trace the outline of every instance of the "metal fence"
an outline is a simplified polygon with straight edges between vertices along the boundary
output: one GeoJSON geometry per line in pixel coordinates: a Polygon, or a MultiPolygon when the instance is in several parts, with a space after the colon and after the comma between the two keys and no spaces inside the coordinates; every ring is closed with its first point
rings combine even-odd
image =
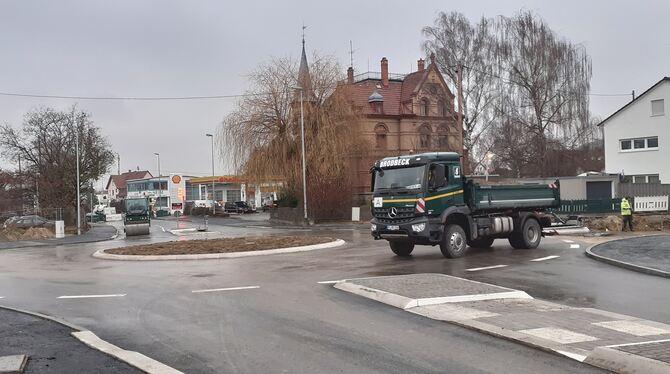
{"type": "Polygon", "coordinates": [[[621,198],[616,198],[614,199],[602,199],[580,200],[560,200],[560,207],[553,211],[557,213],[568,214],[592,214],[615,213],[620,213],[620,206],[621,198]]]}
{"type": "Polygon", "coordinates": [[[618,189],[618,197],[632,196],[645,196],[643,197],[652,196],[666,196],[670,195],[670,184],[650,183],[620,183],[618,189]]]}

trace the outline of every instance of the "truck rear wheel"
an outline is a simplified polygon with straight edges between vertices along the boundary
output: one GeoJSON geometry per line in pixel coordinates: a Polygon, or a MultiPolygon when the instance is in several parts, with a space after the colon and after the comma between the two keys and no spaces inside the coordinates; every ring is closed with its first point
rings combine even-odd
{"type": "Polygon", "coordinates": [[[463,256],[467,251],[467,237],[465,231],[460,225],[450,224],[445,227],[445,230],[440,245],[440,249],[443,255],[448,258],[457,258],[463,256]]]}
{"type": "Polygon", "coordinates": [[[490,248],[494,242],[494,238],[479,238],[469,241],[468,242],[468,246],[474,248],[490,248]]]}
{"type": "Polygon", "coordinates": [[[509,242],[512,247],[516,249],[534,249],[540,244],[542,231],[540,224],[535,218],[528,218],[524,223],[520,231],[512,233],[509,239],[509,242]]]}
{"type": "Polygon", "coordinates": [[[409,242],[405,241],[390,241],[389,243],[392,251],[397,255],[403,257],[410,256],[410,255],[414,248],[414,243],[409,242]]]}

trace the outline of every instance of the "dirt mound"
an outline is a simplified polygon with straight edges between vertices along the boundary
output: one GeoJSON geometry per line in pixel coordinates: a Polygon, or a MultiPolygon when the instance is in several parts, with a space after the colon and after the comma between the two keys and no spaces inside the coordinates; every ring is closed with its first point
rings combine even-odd
{"type": "Polygon", "coordinates": [[[621,217],[612,215],[603,218],[599,218],[589,219],[586,223],[590,230],[603,231],[621,231],[622,227],[622,221],[621,217]]]}
{"type": "Polygon", "coordinates": [[[54,237],[54,233],[50,230],[46,228],[31,228],[27,229],[15,228],[7,228],[9,229],[0,230],[0,241],[11,241],[28,240],[45,239],[54,237]]]}
{"type": "Polygon", "coordinates": [[[54,233],[50,230],[46,228],[37,228],[33,227],[28,229],[22,234],[21,239],[22,240],[41,239],[45,239],[54,237],[54,233]]]}

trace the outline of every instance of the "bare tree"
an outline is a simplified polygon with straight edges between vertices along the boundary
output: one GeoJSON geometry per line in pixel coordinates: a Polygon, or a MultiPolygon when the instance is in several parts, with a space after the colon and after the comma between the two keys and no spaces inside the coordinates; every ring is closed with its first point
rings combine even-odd
{"type": "Polygon", "coordinates": [[[500,17],[495,23],[496,43],[496,56],[501,60],[500,73],[509,84],[507,100],[511,103],[507,108],[511,117],[534,137],[533,145],[534,165],[533,171],[538,175],[547,176],[547,156],[550,142],[557,141],[564,144],[580,137],[580,132],[589,121],[589,105],[588,94],[590,89],[591,67],[590,59],[584,48],[573,44],[555,34],[543,20],[530,12],[522,12],[511,18],[500,17]]]}
{"type": "Polygon", "coordinates": [[[464,147],[475,161],[472,165],[473,169],[479,164],[488,147],[479,147],[484,135],[496,119],[495,112],[496,87],[493,78],[495,71],[494,56],[495,44],[492,36],[491,25],[492,21],[483,17],[477,24],[472,24],[462,13],[456,12],[445,13],[441,12],[435,20],[433,26],[424,27],[422,31],[426,39],[423,44],[426,55],[435,54],[437,64],[440,70],[447,78],[452,87],[456,88],[458,68],[462,70],[463,102],[463,115],[464,147]]]}
{"type": "MultiPolygon", "coordinates": [[[[16,129],[9,125],[0,126],[0,146],[5,156],[12,159],[20,158],[25,166],[22,175],[32,177],[33,183],[27,183],[30,192],[39,188],[40,206],[44,208],[76,208],[76,155],[75,139],[77,132],[79,137],[80,151],[80,188],[85,191],[89,191],[91,181],[97,180],[105,173],[114,160],[114,156],[107,141],[100,133],[100,129],[95,126],[89,113],[77,111],[75,107],[68,111],[60,111],[50,108],[40,108],[26,114],[22,129],[16,129]]],[[[73,218],[70,214],[69,219],[73,218]]]]}
{"type": "MultiPolygon", "coordinates": [[[[238,170],[254,180],[261,181],[269,177],[281,176],[286,180],[285,193],[302,200],[301,153],[300,120],[300,91],[296,90],[298,70],[295,60],[280,58],[259,66],[249,77],[250,87],[233,112],[226,117],[219,129],[226,154],[233,159],[238,170]]],[[[351,159],[366,152],[369,147],[352,135],[359,116],[348,97],[346,87],[338,85],[342,78],[339,66],[333,58],[320,56],[315,54],[310,65],[312,92],[303,92],[307,175],[309,203],[313,208],[312,213],[332,213],[347,207],[346,203],[351,197],[351,159]]]]}

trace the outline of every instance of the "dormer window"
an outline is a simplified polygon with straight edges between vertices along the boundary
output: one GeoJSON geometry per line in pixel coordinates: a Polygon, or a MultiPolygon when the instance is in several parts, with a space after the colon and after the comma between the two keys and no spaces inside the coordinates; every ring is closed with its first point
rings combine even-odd
{"type": "Polygon", "coordinates": [[[373,112],[376,113],[383,113],[383,107],[384,97],[375,89],[372,94],[368,97],[368,101],[370,105],[373,112]]]}

